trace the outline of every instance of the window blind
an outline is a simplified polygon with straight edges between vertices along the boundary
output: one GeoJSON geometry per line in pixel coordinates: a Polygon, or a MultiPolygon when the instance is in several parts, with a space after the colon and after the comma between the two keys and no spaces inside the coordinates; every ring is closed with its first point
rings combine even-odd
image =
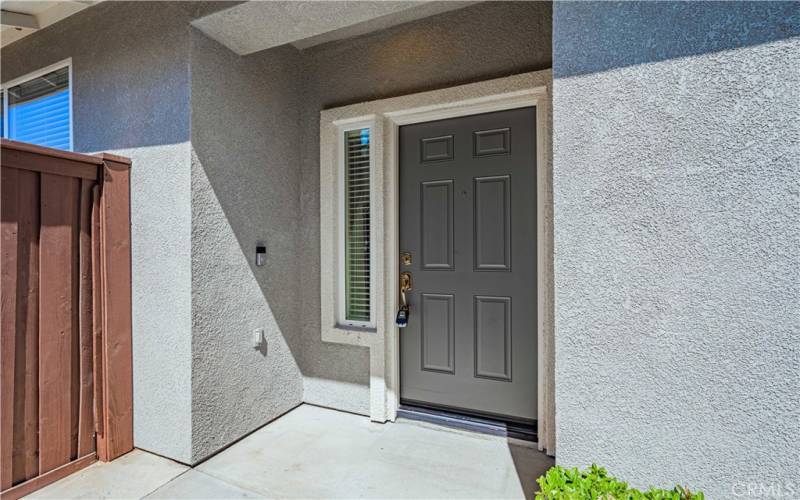
{"type": "Polygon", "coordinates": [[[8,107],[8,138],[20,141],[66,150],[70,149],[69,69],[65,67],[7,89],[8,107]]]}
{"type": "Polygon", "coordinates": [[[345,320],[366,323],[371,321],[371,302],[370,227],[371,223],[370,202],[370,130],[365,128],[345,132],[345,212],[344,216],[345,246],[345,320]]]}

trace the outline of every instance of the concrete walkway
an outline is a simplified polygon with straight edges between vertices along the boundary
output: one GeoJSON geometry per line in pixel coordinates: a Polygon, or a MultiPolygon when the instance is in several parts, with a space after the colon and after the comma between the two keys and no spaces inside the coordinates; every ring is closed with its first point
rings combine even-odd
{"type": "Polygon", "coordinates": [[[376,424],[363,417],[307,405],[302,405],[193,469],[139,450],[108,464],[95,464],[36,493],[28,498],[171,498],[204,499],[263,498],[485,499],[530,498],[535,490],[535,479],[554,462],[531,446],[510,443],[503,438],[448,429],[422,423],[400,420],[393,424],[376,424]]]}

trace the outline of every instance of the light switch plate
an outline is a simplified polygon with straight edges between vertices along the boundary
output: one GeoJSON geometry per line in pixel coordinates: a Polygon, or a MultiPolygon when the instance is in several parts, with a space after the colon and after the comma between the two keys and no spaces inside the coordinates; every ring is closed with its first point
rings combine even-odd
{"type": "Polygon", "coordinates": [[[256,245],[255,262],[256,266],[264,266],[266,262],[266,243],[259,241],[256,245]]]}
{"type": "Polygon", "coordinates": [[[259,348],[264,341],[264,332],[263,328],[258,328],[253,330],[252,335],[253,348],[259,348]]]}

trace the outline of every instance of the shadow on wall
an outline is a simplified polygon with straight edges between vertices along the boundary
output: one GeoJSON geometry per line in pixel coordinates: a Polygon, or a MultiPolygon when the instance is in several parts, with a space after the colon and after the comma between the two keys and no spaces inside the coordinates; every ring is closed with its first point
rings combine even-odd
{"type": "Polygon", "coordinates": [[[556,5],[552,19],[559,32],[553,41],[554,65],[554,78],[567,77],[604,71],[611,69],[727,50],[800,36],[800,9],[797,2],[628,2],[620,8],[608,2],[570,2],[567,9],[556,5]],[[609,15],[609,9],[614,9],[615,15],[609,15]],[[588,38],[594,43],[585,43],[588,38]]]}
{"type": "Polygon", "coordinates": [[[300,293],[297,277],[300,172],[298,166],[299,132],[298,125],[299,79],[298,52],[290,46],[242,58],[193,29],[192,34],[192,194],[193,458],[197,461],[301,403],[303,395],[303,380],[299,365],[300,293]],[[255,265],[255,249],[260,242],[266,245],[266,263],[262,266],[255,265]],[[254,346],[254,330],[263,329],[262,345],[254,346]]]}
{"type": "Polygon", "coordinates": [[[318,111],[355,103],[398,96],[484,81],[516,74],[552,68],[552,1],[497,1],[480,3],[366,35],[313,47],[303,52],[314,76],[308,82],[313,114],[306,119],[318,118],[318,111]]]}
{"type": "MultiPolygon", "coordinates": [[[[239,159],[219,160],[219,150],[202,152],[206,148],[194,146],[193,151],[192,173],[193,195],[192,267],[193,297],[194,342],[210,334],[204,321],[212,321],[216,327],[225,329],[214,333],[235,336],[244,340],[249,349],[266,357],[282,350],[274,345],[274,333],[278,333],[292,353],[293,361],[300,357],[295,335],[298,327],[297,288],[293,280],[297,271],[293,259],[295,240],[290,228],[296,223],[289,200],[282,200],[287,208],[278,210],[267,200],[276,197],[275,193],[266,193],[271,183],[265,180],[271,177],[268,166],[257,160],[251,165],[251,173],[260,172],[263,179],[253,178],[239,169],[239,159]],[[255,265],[255,247],[263,241],[267,244],[267,259],[263,266],[255,265]],[[257,329],[265,329],[259,346],[255,345],[254,337],[257,329]],[[259,297],[248,295],[254,290],[258,291],[259,297]],[[250,320],[247,325],[240,320],[250,320]]],[[[289,186],[271,184],[276,188],[291,190],[289,186]]],[[[200,356],[199,363],[209,362],[205,356],[200,356]]]]}
{"type": "MultiPolygon", "coordinates": [[[[301,317],[301,304],[304,298],[303,278],[308,273],[299,265],[302,225],[300,193],[302,140],[301,113],[302,89],[305,77],[301,53],[289,45],[245,56],[239,56],[193,28],[192,142],[198,170],[193,173],[193,205],[195,230],[214,217],[209,211],[209,200],[233,233],[238,244],[238,255],[246,262],[298,363],[302,368],[301,327],[309,319],[301,317]],[[266,264],[262,267],[255,265],[255,248],[260,242],[266,245],[266,264]],[[207,179],[207,187],[196,183],[199,176],[207,179]]],[[[196,239],[205,247],[220,244],[210,236],[196,239]]]]}

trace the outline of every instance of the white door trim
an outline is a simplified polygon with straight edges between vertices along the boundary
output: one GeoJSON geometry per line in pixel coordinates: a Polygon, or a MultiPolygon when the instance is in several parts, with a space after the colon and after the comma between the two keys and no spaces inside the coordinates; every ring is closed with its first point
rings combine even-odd
{"type": "MultiPolygon", "coordinates": [[[[399,241],[399,168],[398,163],[399,129],[402,125],[530,106],[537,107],[537,277],[539,352],[538,366],[540,387],[544,379],[543,338],[553,327],[546,323],[553,317],[545,312],[552,302],[552,287],[545,278],[552,261],[552,246],[548,245],[545,231],[550,189],[551,135],[551,100],[552,70],[544,70],[450,88],[357,104],[322,111],[320,126],[320,177],[321,335],[323,341],[368,347],[370,351],[370,395],[369,416],[374,421],[382,422],[395,420],[399,403],[399,333],[393,322],[398,305],[399,241]],[[353,123],[369,123],[372,127],[371,147],[374,160],[372,185],[375,277],[376,316],[374,329],[348,328],[337,324],[336,306],[339,277],[338,225],[339,175],[339,130],[353,123]]],[[[544,390],[539,387],[539,409],[541,413],[544,390]]]]}

